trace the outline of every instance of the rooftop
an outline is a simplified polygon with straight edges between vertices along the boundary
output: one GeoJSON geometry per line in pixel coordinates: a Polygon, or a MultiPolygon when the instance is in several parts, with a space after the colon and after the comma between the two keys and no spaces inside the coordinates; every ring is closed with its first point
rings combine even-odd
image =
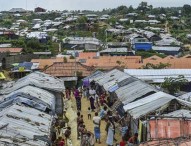
{"type": "Polygon", "coordinates": [[[50,75],[39,72],[34,72],[26,76],[25,77],[20,79],[15,82],[9,83],[10,84],[5,84],[2,90],[0,90],[0,94],[8,94],[19,89],[28,85],[32,85],[37,87],[51,91],[59,92],[63,92],[65,89],[65,87],[62,80],[59,79],[51,76],[50,75]]]}
{"type": "Polygon", "coordinates": [[[54,63],[44,71],[45,73],[56,77],[73,77],[75,76],[75,72],[80,73],[82,74],[79,76],[85,77],[90,75],[93,70],[93,68],[91,67],[89,67],[78,62],[74,63],[76,62],[66,62],[68,63],[60,62],[56,62],[54,63]]]}
{"type": "Polygon", "coordinates": [[[21,53],[23,49],[24,48],[0,48],[0,53],[6,52],[15,53],[21,53]]]}
{"type": "Polygon", "coordinates": [[[32,108],[21,105],[17,105],[15,104],[10,107],[6,108],[1,111],[0,112],[0,121],[1,131],[0,144],[2,145],[6,145],[4,144],[9,143],[9,145],[20,145],[21,143],[24,145],[41,146],[45,146],[48,144],[47,143],[40,140],[34,140],[34,135],[47,136],[49,136],[51,127],[52,117],[49,115],[32,108]]]}

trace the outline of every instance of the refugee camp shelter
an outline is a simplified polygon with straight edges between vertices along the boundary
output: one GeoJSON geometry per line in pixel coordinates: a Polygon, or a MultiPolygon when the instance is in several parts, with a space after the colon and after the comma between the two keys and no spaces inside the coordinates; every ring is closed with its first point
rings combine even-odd
{"type": "Polygon", "coordinates": [[[7,82],[2,84],[2,90],[0,90],[0,127],[1,131],[0,144],[2,146],[12,145],[35,146],[44,146],[51,145],[52,141],[54,137],[53,125],[53,121],[55,121],[55,117],[59,116],[63,116],[63,110],[64,106],[63,97],[63,93],[65,89],[63,82],[56,78],[46,74],[39,72],[34,72],[16,81],[7,82]]]}

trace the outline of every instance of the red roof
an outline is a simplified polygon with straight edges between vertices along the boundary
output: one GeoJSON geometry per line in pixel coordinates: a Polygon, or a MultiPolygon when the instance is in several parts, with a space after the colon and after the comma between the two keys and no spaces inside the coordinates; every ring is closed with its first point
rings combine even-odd
{"type": "Polygon", "coordinates": [[[90,75],[94,70],[94,68],[86,66],[87,65],[82,65],[81,63],[77,62],[78,63],[72,62],[66,62],[68,63],[60,62],[54,62],[53,65],[52,65],[45,70],[44,73],[57,77],[72,77],[74,76],[76,71],[82,74],[79,76],[85,77],[90,75]]]}
{"type": "Polygon", "coordinates": [[[23,49],[24,48],[0,48],[0,53],[6,52],[15,53],[21,53],[23,49]]]}
{"type": "Polygon", "coordinates": [[[79,55],[78,59],[89,59],[97,56],[97,53],[95,52],[80,52],[79,55]]]}
{"type": "Polygon", "coordinates": [[[136,69],[141,67],[144,64],[141,64],[141,56],[100,56],[98,57],[89,59],[85,59],[85,62],[81,63],[88,66],[93,66],[93,67],[106,70],[109,69],[109,70],[116,67],[129,68],[136,68],[136,69]]]}

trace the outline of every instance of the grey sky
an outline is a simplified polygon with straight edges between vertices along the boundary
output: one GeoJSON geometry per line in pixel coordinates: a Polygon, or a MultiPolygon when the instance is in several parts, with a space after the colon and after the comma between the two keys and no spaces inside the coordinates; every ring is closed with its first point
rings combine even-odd
{"type": "Polygon", "coordinates": [[[114,8],[121,5],[125,5],[127,6],[132,5],[136,8],[141,1],[147,1],[149,5],[150,4],[151,4],[155,7],[159,7],[163,6],[165,7],[178,6],[182,6],[185,4],[190,4],[191,6],[191,0],[0,0],[0,10],[8,10],[12,8],[24,8],[29,10],[33,10],[36,6],[39,6],[49,10],[85,10],[83,9],[90,10],[101,10],[104,8],[114,8]]]}

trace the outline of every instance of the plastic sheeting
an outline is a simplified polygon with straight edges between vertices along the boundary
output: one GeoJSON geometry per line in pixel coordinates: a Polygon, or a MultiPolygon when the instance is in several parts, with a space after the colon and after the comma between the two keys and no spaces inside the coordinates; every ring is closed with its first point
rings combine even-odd
{"type": "Polygon", "coordinates": [[[130,76],[116,69],[113,70],[105,74],[94,79],[94,81],[96,81],[99,85],[103,86],[105,84],[109,82],[114,81],[118,82],[118,80],[122,81],[122,79],[120,78],[126,79],[124,78],[129,78],[130,76]]]}
{"type": "Polygon", "coordinates": [[[167,94],[163,92],[158,92],[156,93],[151,95],[136,101],[131,103],[127,104],[123,107],[125,111],[126,111],[135,119],[140,118],[140,117],[148,114],[152,112],[154,112],[159,109],[165,107],[167,107],[169,103],[173,100],[175,100],[181,104],[188,107],[191,107],[191,103],[181,100],[171,95],[167,94]]]}
{"type": "Polygon", "coordinates": [[[1,103],[0,104],[0,109],[3,109],[12,105],[13,104],[18,103],[16,104],[21,103],[22,103],[31,107],[35,109],[37,109],[41,111],[47,111],[45,110],[49,107],[43,105],[43,104],[38,103],[33,100],[27,99],[28,98],[24,98],[21,96],[17,96],[13,98],[5,101],[1,103]]]}
{"type": "Polygon", "coordinates": [[[179,98],[183,100],[191,102],[191,92],[184,94],[178,97],[179,98]]]}
{"type": "Polygon", "coordinates": [[[6,78],[2,72],[0,72],[0,80],[2,80],[6,79],[6,78]]]}
{"type": "Polygon", "coordinates": [[[167,114],[164,114],[164,116],[171,117],[180,117],[187,118],[191,118],[191,111],[190,110],[180,109],[182,110],[178,110],[167,114]]]}
{"type": "Polygon", "coordinates": [[[151,92],[157,92],[157,90],[153,87],[149,85],[144,83],[144,82],[138,80],[133,82],[129,84],[128,84],[125,86],[121,87],[117,90],[115,92],[117,96],[120,100],[121,102],[122,100],[123,104],[127,104],[151,92]]]}
{"type": "Polygon", "coordinates": [[[161,83],[165,81],[165,77],[171,77],[175,78],[179,76],[180,75],[184,75],[185,79],[188,79],[186,80],[191,81],[191,69],[126,69],[123,71],[129,75],[131,75],[144,81],[146,81],[156,83],[161,83]]]}
{"type": "Polygon", "coordinates": [[[47,106],[53,110],[54,112],[55,110],[55,96],[51,93],[47,91],[36,87],[30,86],[26,86],[7,95],[5,95],[0,98],[0,102],[3,102],[1,101],[6,100],[14,97],[18,95],[21,95],[23,97],[28,98],[32,100],[34,100],[47,106]]]}
{"type": "Polygon", "coordinates": [[[0,130],[1,134],[0,141],[1,146],[5,146],[7,144],[11,146],[12,145],[33,146],[46,146],[47,144],[48,143],[38,140],[33,140],[34,135],[40,135],[44,136],[45,135],[50,136],[50,132],[52,120],[52,117],[49,115],[32,108],[20,105],[14,105],[8,108],[7,108],[0,112],[0,125],[1,129],[0,130]]]}
{"type": "Polygon", "coordinates": [[[25,77],[20,79],[16,82],[12,84],[8,87],[0,91],[0,94],[8,94],[19,89],[28,85],[36,86],[37,87],[52,91],[59,92],[64,92],[65,88],[64,83],[63,81],[59,79],[43,73],[39,72],[34,72],[25,77]]]}
{"type": "Polygon", "coordinates": [[[97,71],[95,72],[89,76],[88,76],[82,80],[84,81],[85,80],[89,80],[91,82],[93,79],[102,75],[104,75],[104,73],[100,71],[97,71]]]}

